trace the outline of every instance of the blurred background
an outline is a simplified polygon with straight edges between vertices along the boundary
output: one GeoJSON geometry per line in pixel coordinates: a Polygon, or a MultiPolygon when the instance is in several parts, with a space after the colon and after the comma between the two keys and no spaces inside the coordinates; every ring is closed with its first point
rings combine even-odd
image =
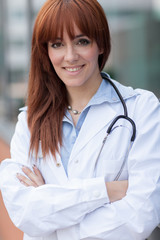
{"type": "MultiPolygon", "coordinates": [[[[136,88],[143,88],[153,91],[160,98],[160,0],[114,0],[110,1],[104,0],[99,0],[105,11],[109,22],[112,40],[112,51],[109,60],[106,65],[105,69],[113,78],[126,85],[130,85],[136,88]]],[[[14,129],[20,107],[24,106],[26,97],[31,44],[32,30],[36,15],[45,0],[0,0],[0,161],[9,156],[9,145],[14,129]]],[[[0,196],[0,240],[18,240],[22,239],[22,233],[15,228],[9,220],[0,196]]],[[[157,239],[156,235],[149,239],[157,239]]]]}

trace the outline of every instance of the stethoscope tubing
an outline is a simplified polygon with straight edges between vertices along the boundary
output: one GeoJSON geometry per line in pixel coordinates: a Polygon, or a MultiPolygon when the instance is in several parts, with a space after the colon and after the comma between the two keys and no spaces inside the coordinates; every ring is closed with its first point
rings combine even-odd
{"type": "Polygon", "coordinates": [[[123,106],[124,112],[124,116],[128,116],[128,114],[127,107],[123,98],[120,92],[116,86],[106,73],[102,72],[101,73],[102,78],[107,80],[112,86],[116,92],[123,106]]]}
{"type": "Polygon", "coordinates": [[[107,133],[110,134],[114,125],[118,120],[122,118],[130,122],[132,126],[133,133],[131,139],[132,143],[135,139],[136,135],[136,125],[135,123],[128,115],[127,107],[125,102],[120,92],[116,86],[106,73],[102,72],[101,74],[102,78],[108,81],[112,86],[116,92],[122,104],[124,110],[124,114],[122,115],[117,116],[112,122],[108,128],[107,133]]]}
{"type": "Polygon", "coordinates": [[[102,72],[101,74],[102,78],[108,81],[112,86],[116,92],[123,106],[124,112],[124,114],[120,115],[117,116],[111,123],[108,128],[106,132],[106,136],[104,138],[102,142],[102,145],[95,162],[95,168],[96,168],[98,160],[100,156],[105,144],[108,137],[112,131],[115,124],[119,119],[124,119],[128,121],[129,121],[132,126],[132,135],[131,137],[129,146],[125,155],[124,161],[123,162],[119,171],[114,179],[114,181],[117,181],[119,178],[124,168],[130,150],[133,142],[134,142],[136,135],[136,125],[135,123],[128,115],[127,107],[125,102],[120,92],[113,82],[106,73],[102,72]]]}
{"type": "Polygon", "coordinates": [[[135,139],[136,135],[136,127],[135,123],[132,119],[127,116],[123,115],[120,115],[118,116],[114,119],[110,125],[107,130],[107,133],[110,134],[113,128],[113,127],[118,120],[123,118],[124,119],[130,122],[132,126],[133,131],[131,139],[131,141],[132,143],[135,139]]]}

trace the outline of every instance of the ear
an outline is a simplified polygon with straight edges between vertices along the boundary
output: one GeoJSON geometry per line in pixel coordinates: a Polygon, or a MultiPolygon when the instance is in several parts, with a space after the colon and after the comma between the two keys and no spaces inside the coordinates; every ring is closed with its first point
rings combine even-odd
{"type": "Polygon", "coordinates": [[[99,55],[103,54],[104,53],[104,49],[100,49],[99,51],[99,55]]]}

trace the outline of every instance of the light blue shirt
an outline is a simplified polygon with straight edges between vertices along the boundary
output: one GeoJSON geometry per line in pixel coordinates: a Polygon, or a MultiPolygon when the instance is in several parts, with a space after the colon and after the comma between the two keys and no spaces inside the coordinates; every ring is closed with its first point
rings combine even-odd
{"type": "Polygon", "coordinates": [[[76,126],[74,126],[71,115],[70,115],[69,111],[66,111],[66,117],[65,115],[63,119],[62,134],[62,146],[60,151],[61,155],[61,159],[65,170],[67,175],[67,168],[69,159],[72,149],[80,131],[84,121],[91,106],[99,104],[101,104],[107,100],[106,97],[106,95],[108,87],[108,82],[104,80],[102,80],[102,82],[99,88],[95,94],[91,99],[80,115],[76,126]]]}

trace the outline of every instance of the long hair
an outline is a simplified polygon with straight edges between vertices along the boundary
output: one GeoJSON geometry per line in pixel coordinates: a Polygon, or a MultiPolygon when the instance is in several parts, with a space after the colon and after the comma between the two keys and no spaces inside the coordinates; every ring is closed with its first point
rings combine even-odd
{"type": "Polygon", "coordinates": [[[30,153],[35,151],[37,157],[39,146],[39,140],[41,142],[43,157],[45,158],[48,153],[51,153],[56,159],[56,154],[59,150],[59,147],[62,143],[62,121],[68,104],[67,93],[64,83],[58,77],[49,59],[47,46],[49,41],[55,40],[59,34],[63,37],[63,29],[66,28],[68,34],[71,39],[74,38],[74,24],[79,28],[81,32],[92,40],[95,40],[100,50],[103,50],[103,54],[100,55],[98,61],[100,71],[102,70],[108,58],[111,49],[109,28],[104,11],[97,0],[47,0],[41,9],[37,16],[33,32],[31,56],[31,63],[29,76],[28,95],[27,103],[28,107],[28,125],[31,133],[30,148],[30,153]]]}

